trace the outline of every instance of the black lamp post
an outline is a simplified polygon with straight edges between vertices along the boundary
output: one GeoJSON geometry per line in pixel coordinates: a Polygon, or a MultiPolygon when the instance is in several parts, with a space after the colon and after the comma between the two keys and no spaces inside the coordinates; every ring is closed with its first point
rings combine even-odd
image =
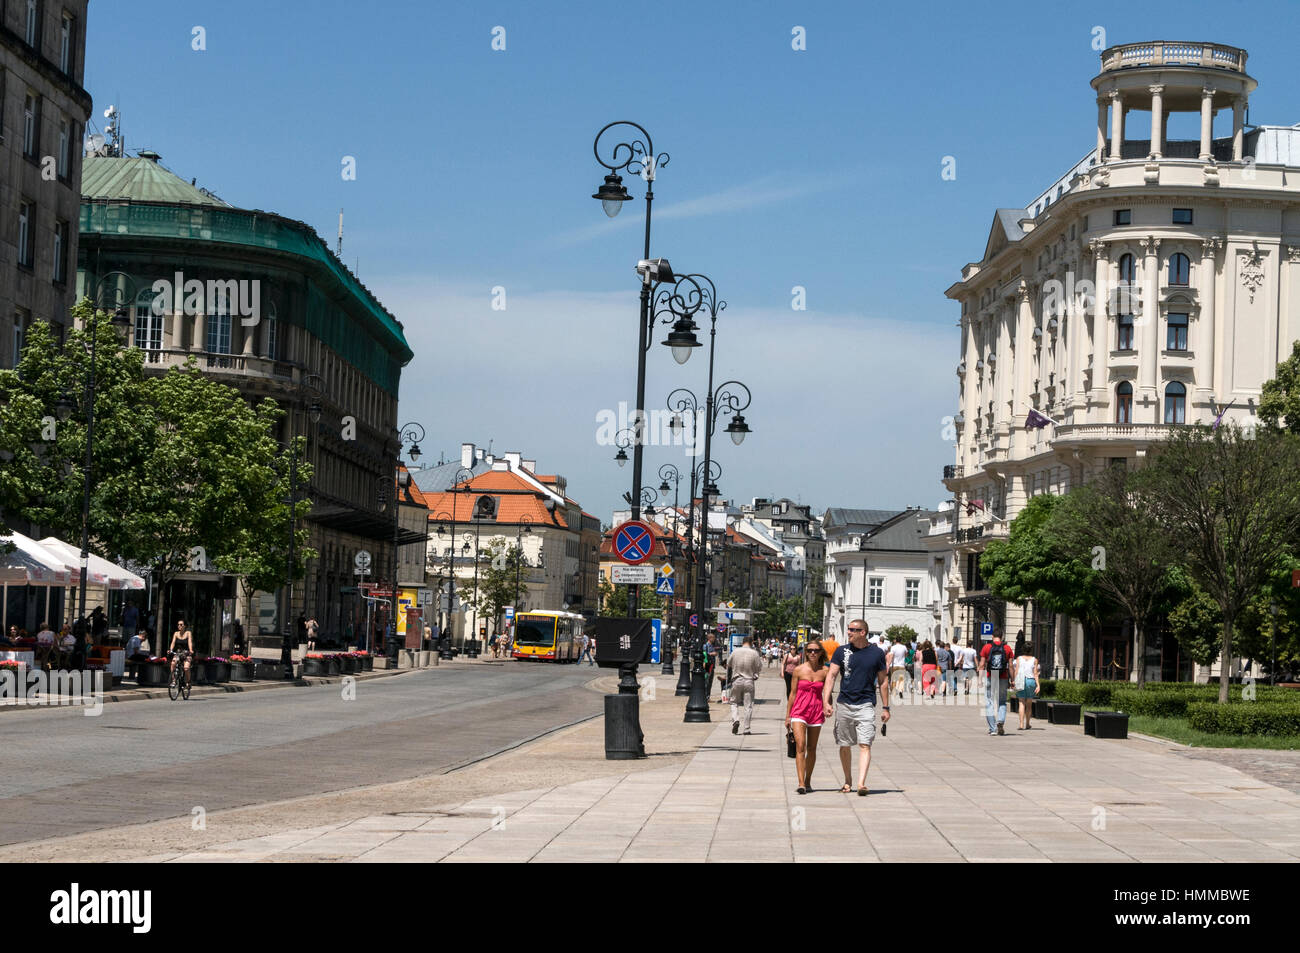
{"type": "MultiPolygon", "coordinates": [[[[683,475],[673,464],[664,464],[658,471],[661,478],[659,493],[663,494],[665,498],[670,488],[670,482],[673,495],[673,544],[676,545],[676,538],[679,534],[677,527],[679,513],[678,504],[678,488],[683,475]]],[[[673,659],[672,654],[665,651],[663,655],[663,662],[660,674],[670,676],[674,674],[673,659]]],[[[671,621],[677,617],[674,606],[670,606],[668,616],[671,621]]],[[[672,631],[679,632],[675,625],[672,631]]]]}
{"type": "MultiPolygon", "coordinates": [[[[752,401],[749,389],[740,381],[728,381],[715,388],[713,381],[717,318],[727,305],[717,297],[716,287],[711,279],[701,273],[678,276],[672,288],[665,288],[658,293],[655,303],[677,316],[673,340],[663,342],[677,353],[700,345],[694,334],[695,316],[703,314],[710,320],[708,383],[704,416],[704,457],[702,471],[704,477],[702,531],[707,542],[708,529],[707,524],[710,498],[719,492],[711,478],[711,443],[720,413],[732,417],[725,430],[738,446],[750,431],[742,413],[752,401]]],[[[702,652],[709,583],[707,574],[696,582],[699,599],[691,693],[685,716],[685,722],[709,722],[707,687],[704,678],[702,652]]],[[[674,395],[670,395],[669,403],[672,410],[674,395]]]]}
{"type": "MultiPolygon", "coordinates": [[[[439,652],[441,660],[452,660],[454,656],[452,649],[452,631],[455,606],[455,558],[456,522],[458,494],[472,492],[468,484],[474,477],[473,469],[461,466],[454,474],[450,492],[452,496],[452,511],[449,517],[451,525],[448,549],[448,565],[449,587],[446,617],[446,627],[440,634],[439,652]],[[462,484],[466,484],[463,490],[458,489],[462,484]]],[[[440,538],[444,535],[445,527],[440,525],[437,531],[440,538]]],[[[440,520],[449,518],[442,512],[436,518],[440,520]]]]}
{"type": "Polygon", "coordinates": [[[395,659],[400,646],[398,640],[398,598],[400,569],[399,546],[401,501],[411,482],[410,474],[401,464],[401,458],[406,445],[410,445],[408,455],[413,463],[418,462],[421,452],[418,441],[426,439],[425,429],[418,422],[411,422],[398,427],[397,463],[394,482],[393,543],[393,567],[390,600],[390,622],[392,630],[389,640],[389,655],[395,659]]]}
{"type": "MultiPolygon", "coordinates": [[[[94,306],[88,329],[90,338],[89,363],[86,370],[83,399],[86,417],[86,450],[83,474],[83,487],[80,568],[77,615],[77,639],[84,644],[86,632],[86,618],[85,609],[89,554],[89,533],[90,499],[93,476],[94,406],[96,387],[96,374],[97,331],[100,312],[112,308],[111,324],[120,333],[129,327],[130,322],[125,303],[134,299],[135,285],[129,276],[117,270],[104,275],[95,283],[92,295],[94,306]],[[106,294],[111,295],[108,306],[104,305],[106,294]]],[[[72,401],[61,397],[56,409],[59,419],[66,420],[72,414],[72,401]]]]}
{"type": "Polygon", "coordinates": [[[296,441],[298,436],[296,425],[296,409],[299,404],[304,404],[312,423],[318,422],[322,414],[323,378],[315,374],[308,374],[300,377],[295,390],[296,399],[290,410],[289,432],[290,436],[289,511],[289,532],[286,577],[283,598],[282,646],[281,661],[286,681],[293,678],[292,641],[293,628],[292,611],[293,581],[296,568],[296,507],[298,494],[296,441]]]}
{"type": "Polygon", "coordinates": [[[522,536],[526,534],[531,535],[533,521],[531,517],[526,514],[520,514],[516,537],[515,557],[516,567],[515,591],[514,600],[515,604],[514,609],[517,617],[520,610],[520,570],[523,562],[522,545],[522,536]]]}
{"type": "MultiPolygon", "coordinates": [[[[496,511],[496,499],[485,494],[479,496],[474,505],[471,516],[475,529],[473,536],[474,546],[473,552],[474,568],[474,593],[473,602],[475,613],[475,626],[480,625],[478,575],[480,559],[480,538],[482,521],[486,519],[495,519],[496,511]]],[[[477,659],[481,651],[479,640],[479,632],[467,633],[474,637],[463,642],[468,658],[477,659]]],[[[466,533],[462,550],[468,554],[470,534],[466,533]]]]}
{"type": "Polygon", "coordinates": [[[1276,685],[1276,653],[1275,642],[1278,610],[1279,608],[1276,599],[1272,599],[1270,603],[1271,626],[1270,635],[1270,685],[1276,685]]]}

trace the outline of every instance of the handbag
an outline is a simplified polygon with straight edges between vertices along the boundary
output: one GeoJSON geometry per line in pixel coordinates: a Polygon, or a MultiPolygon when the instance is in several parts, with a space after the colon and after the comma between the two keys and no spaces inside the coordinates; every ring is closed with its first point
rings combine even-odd
{"type": "Polygon", "coordinates": [[[796,758],[796,744],[794,734],[792,729],[787,729],[787,757],[792,758],[796,758]]]}

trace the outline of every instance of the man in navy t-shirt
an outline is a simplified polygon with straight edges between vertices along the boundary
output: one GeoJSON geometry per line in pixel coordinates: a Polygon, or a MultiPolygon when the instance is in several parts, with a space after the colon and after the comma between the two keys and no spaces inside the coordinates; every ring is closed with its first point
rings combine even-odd
{"type": "MultiPolygon", "coordinates": [[[[851,772],[851,746],[856,743],[860,751],[857,789],[860,796],[867,796],[866,777],[870,762],[870,747],[875,737],[875,709],[877,696],[888,702],[888,665],[885,654],[877,645],[867,644],[867,623],[858,618],[849,624],[849,642],[835,651],[830,661],[830,669],[823,691],[823,701],[826,718],[834,717],[835,738],[838,743],[845,780],[842,793],[852,791],[851,772]],[[837,673],[842,676],[838,707],[831,702],[833,686],[837,673]]],[[[889,704],[883,704],[882,723],[890,719],[889,704]]]]}

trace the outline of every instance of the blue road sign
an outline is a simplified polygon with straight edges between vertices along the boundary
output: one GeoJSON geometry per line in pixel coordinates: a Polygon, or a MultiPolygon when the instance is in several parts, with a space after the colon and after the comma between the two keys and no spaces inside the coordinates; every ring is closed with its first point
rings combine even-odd
{"type": "Polygon", "coordinates": [[[993,632],[993,623],[989,622],[981,622],[981,636],[991,636],[993,632]]]}
{"type": "Polygon", "coordinates": [[[662,620],[658,619],[651,619],[652,628],[651,651],[650,663],[658,665],[661,661],[661,648],[662,642],[661,638],[662,620]]]}
{"type": "Polygon", "coordinates": [[[660,576],[657,583],[656,592],[662,595],[675,595],[675,580],[671,577],[660,576]]]}
{"type": "Polygon", "coordinates": [[[654,543],[653,533],[650,527],[643,522],[630,520],[620,525],[614,535],[614,549],[620,560],[626,563],[634,565],[647,561],[651,556],[654,543]]]}

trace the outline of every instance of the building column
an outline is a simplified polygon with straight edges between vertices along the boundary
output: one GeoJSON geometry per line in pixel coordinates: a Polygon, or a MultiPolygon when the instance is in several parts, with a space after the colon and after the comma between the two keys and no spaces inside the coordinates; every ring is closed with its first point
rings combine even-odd
{"type": "MultiPolygon", "coordinates": [[[[1101,402],[1105,402],[1108,383],[1108,356],[1110,336],[1109,326],[1110,266],[1107,244],[1094,238],[1089,244],[1094,257],[1095,296],[1091,331],[1088,342],[1088,349],[1092,356],[1091,390],[1101,402]]],[[[1083,362],[1079,361],[1079,393],[1083,395],[1083,362]]]]}
{"type": "Polygon", "coordinates": [[[1247,103],[1246,96],[1237,96],[1233,103],[1233,162],[1240,162],[1243,158],[1244,121],[1245,110],[1247,103]]]}
{"type": "MultiPolygon", "coordinates": [[[[1214,391],[1213,373],[1216,327],[1216,287],[1217,253],[1222,244],[1220,239],[1212,237],[1202,241],[1203,251],[1198,285],[1200,298],[1200,308],[1196,339],[1187,342],[1195,355],[1195,401],[1210,404],[1210,398],[1214,391]]],[[[1189,423],[1193,417],[1188,414],[1189,423]]]]}
{"type": "Polygon", "coordinates": [[[1202,89],[1200,139],[1200,153],[1199,157],[1201,161],[1212,161],[1212,118],[1213,114],[1212,101],[1215,90],[1207,87],[1202,89]]]}
{"type": "Polygon", "coordinates": [[[963,359],[965,363],[966,371],[963,377],[963,400],[961,409],[964,417],[964,425],[960,432],[960,445],[957,463],[965,467],[968,463],[973,466],[975,458],[973,436],[979,412],[978,402],[979,376],[975,366],[979,359],[975,325],[976,319],[973,313],[964,326],[964,338],[963,359]],[[968,454],[967,447],[971,448],[968,454]]]}
{"type": "Polygon", "coordinates": [[[1098,96],[1097,103],[1098,107],[1097,130],[1097,155],[1099,164],[1105,161],[1106,152],[1107,113],[1109,102],[1108,98],[1098,96]]]}
{"type": "MultiPolygon", "coordinates": [[[[1142,393],[1155,399],[1158,407],[1159,401],[1158,361],[1159,343],[1159,259],[1158,250],[1161,243],[1160,239],[1149,236],[1139,242],[1143,252],[1141,326],[1134,331],[1139,340],[1137,345],[1139,352],[1139,386],[1142,393]]],[[[1138,422],[1136,412],[1133,421],[1138,422]]]]}
{"type": "Polygon", "coordinates": [[[194,317],[193,326],[193,335],[190,350],[197,352],[201,352],[206,350],[207,315],[205,309],[200,309],[194,317]]]}
{"type": "Polygon", "coordinates": [[[1110,95],[1111,121],[1111,139],[1110,160],[1119,161],[1121,157],[1121,147],[1123,135],[1123,108],[1122,99],[1118,91],[1112,91],[1110,95]]]}
{"type": "Polygon", "coordinates": [[[1011,341],[1012,304],[1015,297],[1008,297],[1000,313],[997,326],[998,342],[996,350],[997,360],[994,365],[995,387],[994,426],[1001,435],[1008,434],[1010,426],[1009,409],[1011,399],[1013,367],[1011,341]]]}
{"type": "Polygon", "coordinates": [[[1151,117],[1150,152],[1156,158],[1162,157],[1164,120],[1162,95],[1164,87],[1160,85],[1153,85],[1148,88],[1152,96],[1151,105],[1151,117]]]}
{"type": "Polygon", "coordinates": [[[1021,418],[1028,414],[1030,403],[1029,398],[1033,368],[1033,343],[1032,331],[1034,326],[1033,301],[1033,287],[1023,279],[1018,286],[1018,307],[1016,320],[1015,373],[1015,388],[1014,401],[1009,418],[1020,434],[1026,433],[1019,426],[1021,418]]]}

